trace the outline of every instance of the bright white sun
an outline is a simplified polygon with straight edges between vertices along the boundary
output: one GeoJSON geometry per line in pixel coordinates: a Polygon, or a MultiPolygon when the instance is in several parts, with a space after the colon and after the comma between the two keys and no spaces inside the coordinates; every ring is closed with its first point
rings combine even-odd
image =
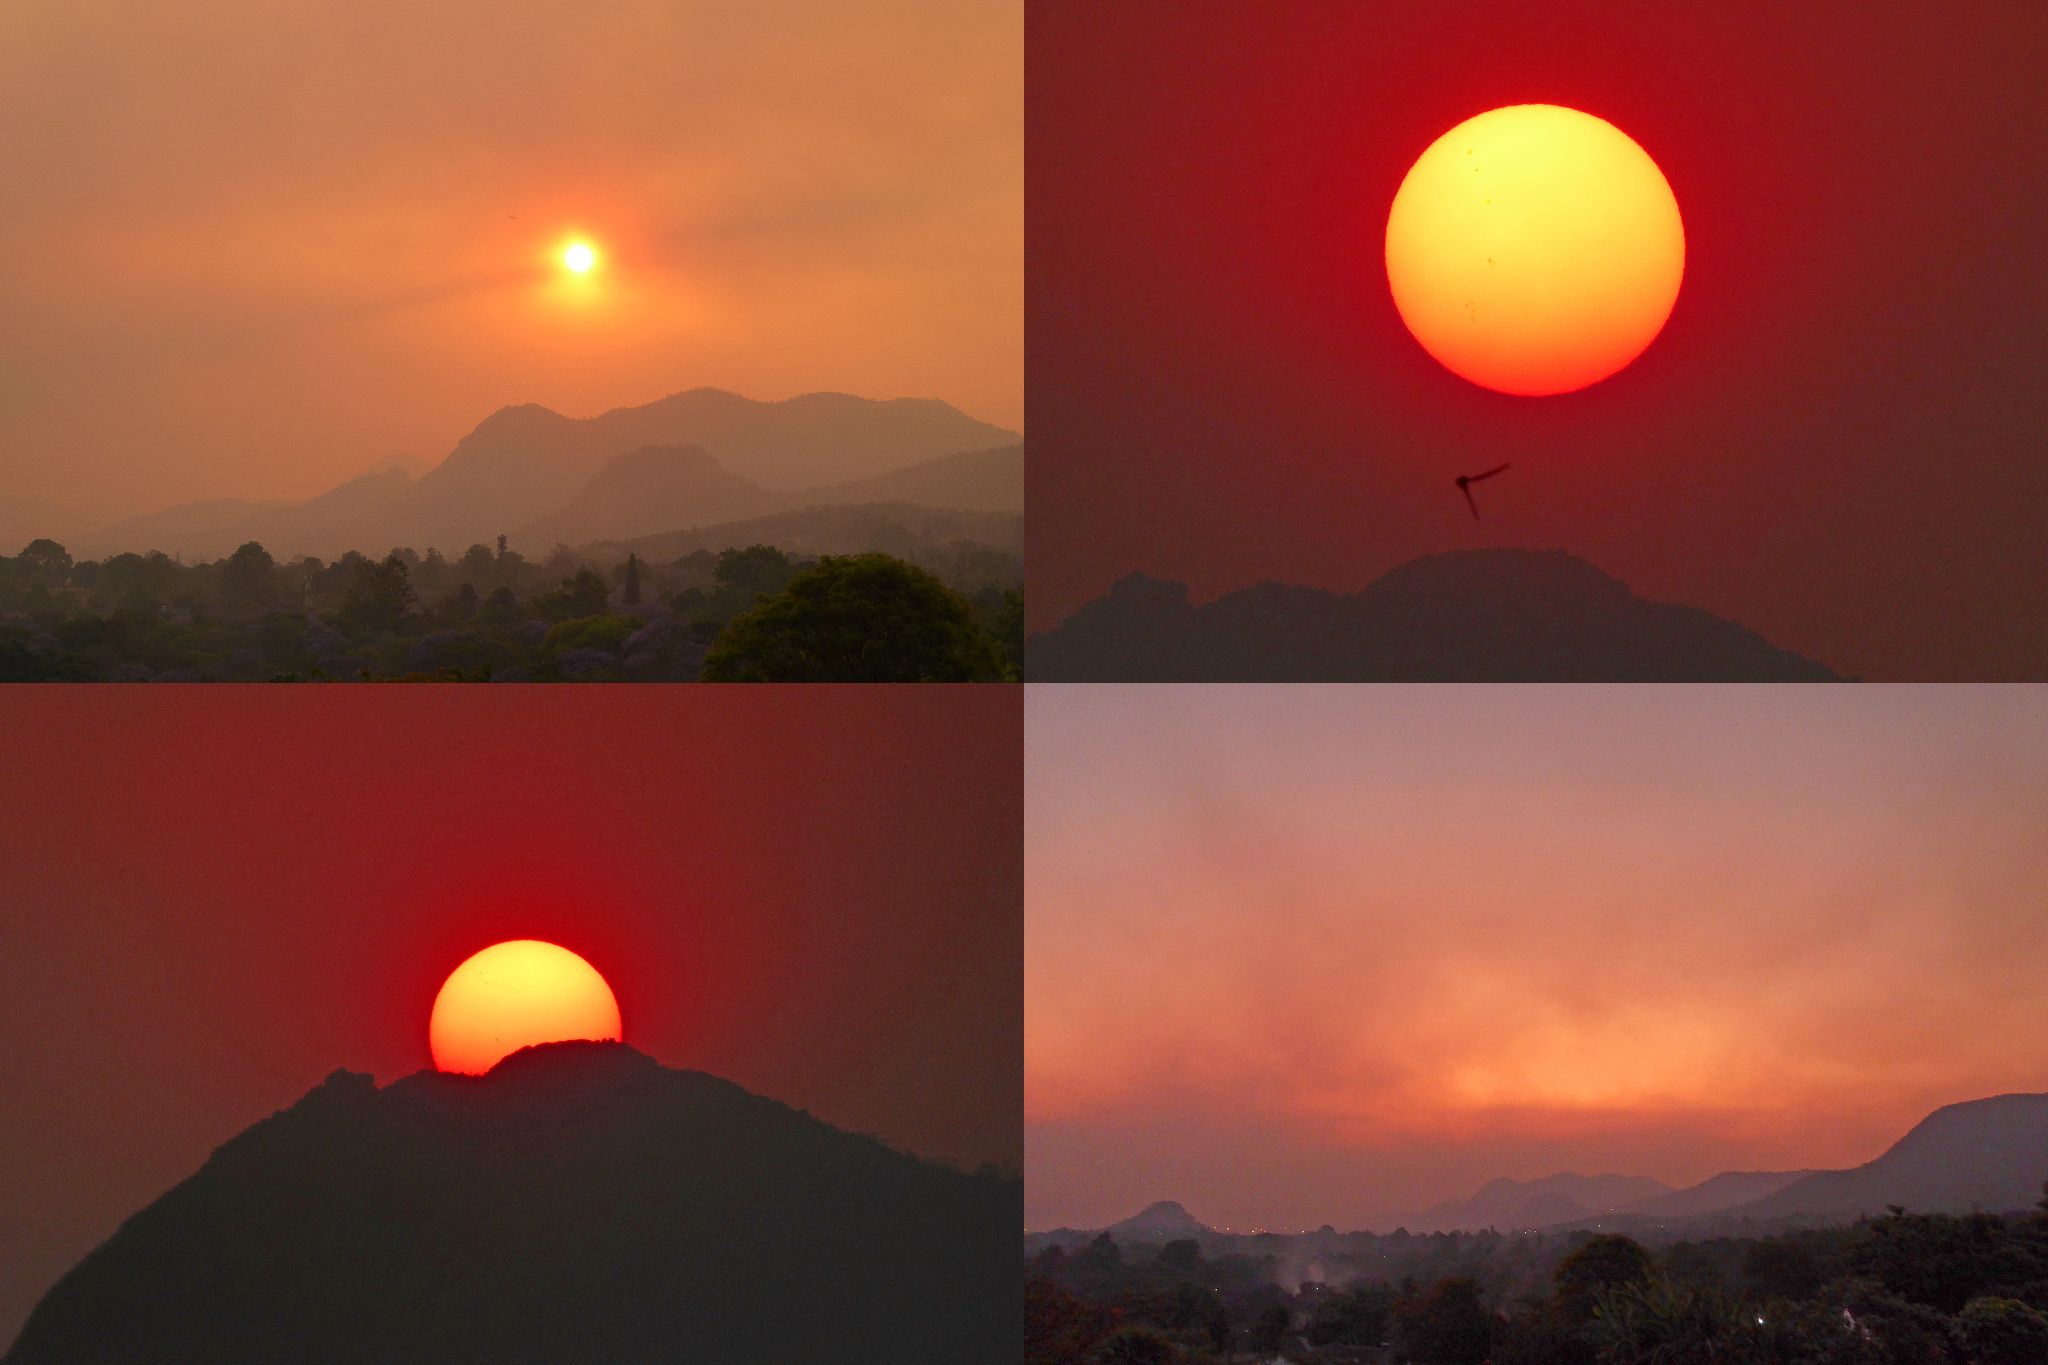
{"type": "Polygon", "coordinates": [[[575,242],[568,246],[562,254],[562,261],[565,267],[572,272],[580,274],[589,272],[596,263],[596,253],[593,247],[584,242],[575,242]]]}

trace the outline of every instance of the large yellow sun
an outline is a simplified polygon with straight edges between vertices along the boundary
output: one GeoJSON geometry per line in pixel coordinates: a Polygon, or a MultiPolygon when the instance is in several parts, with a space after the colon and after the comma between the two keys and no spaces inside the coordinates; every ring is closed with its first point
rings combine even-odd
{"type": "Polygon", "coordinates": [[[577,241],[571,243],[563,249],[561,260],[565,268],[574,273],[583,274],[593,269],[597,261],[597,254],[594,247],[587,242],[577,241]]]}
{"type": "Polygon", "coordinates": [[[1450,370],[1477,384],[1511,394],[1548,395],[1580,389],[1618,372],[1644,351],[1665,325],[1678,294],[1684,263],[1684,233],[1675,197],[1659,167],[1637,143],[1607,121],[1566,107],[1539,104],[1502,107],[1468,119],[1434,141],[1409,170],[1394,199],[1386,227],[1386,267],[1395,304],[1406,326],[1427,351],[1450,370]]]}
{"type": "Polygon", "coordinates": [[[498,943],[469,957],[450,975],[437,996],[430,1020],[430,1049],[438,1070],[481,1075],[512,1052],[535,1044],[573,1040],[620,1040],[621,1018],[614,995],[602,976],[580,956],[556,945],[536,940],[517,940],[498,943]]]}

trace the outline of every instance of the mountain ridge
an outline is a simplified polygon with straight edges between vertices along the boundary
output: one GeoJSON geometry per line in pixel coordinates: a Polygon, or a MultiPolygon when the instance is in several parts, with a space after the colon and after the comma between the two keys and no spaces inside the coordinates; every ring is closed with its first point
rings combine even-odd
{"type": "Polygon", "coordinates": [[[1410,1227],[1413,1231],[1470,1230],[1492,1227],[1502,1231],[1526,1230],[1594,1213],[1611,1211],[1673,1191],[1671,1187],[1650,1177],[1605,1173],[1594,1175],[1562,1172],[1529,1180],[1494,1178],[1467,1199],[1440,1202],[1418,1215],[1410,1227]]]}
{"type": "Polygon", "coordinates": [[[517,538],[531,544],[582,543],[599,539],[625,539],[672,529],[684,518],[713,522],[739,520],[775,509],[783,500],[751,480],[729,470],[698,445],[646,445],[608,457],[568,502],[548,515],[521,528],[517,538]]]}
{"type": "MultiPolygon", "coordinates": [[[[1411,1231],[1484,1231],[1562,1233],[1585,1229],[1716,1228],[1735,1221],[1774,1228],[1850,1222],[1897,1205],[1915,1213],[2015,1213],[2032,1207],[2048,1183],[2048,1093],[2017,1092],[1946,1104],[1930,1112],[1870,1162],[1837,1170],[1727,1171],[1676,1189],[1649,1177],[1560,1173],[1525,1181],[1503,1178],[1491,1179],[1467,1200],[1444,1201],[1400,1223],[1411,1231]],[[1658,1190],[1610,1208],[1552,1220],[1498,1222],[1491,1207],[1528,1208],[1525,1196],[1599,1189],[1609,1196],[1633,1184],[1658,1190]]],[[[1037,1241],[1084,1240],[1095,1231],[1064,1228],[1030,1234],[1037,1241]]],[[[1181,1209],[1175,1201],[1159,1201],[1132,1218],[1100,1230],[1114,1233],[1159,1208],[1181,1209]]],[[[1226,1235],[1204,1228],[1203,1236],[1226,1235]]]]}
{"type": "Polygon", "coordinates": [[[1408,560],[1352,594],[1265,581],[1195,606],[1186,586],[1133,573],[1055,627],[1027,641],[1026,678],[1034,681],[1437,682],[1840,681],[1832,671],[1702,609],[1641,599],[1626,584],[1564,550],[1491,549],[1450,551],[1408,560]]]}
{"type": "MultiPolygon", "coordinates": [[[[476,424],[440,463],[413,476],[414,463],[394,457],[327,491],[299,502],[257,503],[214,498],[119,521],[77,537],[74,552],[95,556],[156,550],[204,559],[220,558],[248,540],[263,544],[279,561],[309,554],[331,559],[351,549],[377,557],[393,546],[433,547],[454,558],[471,544],[486,543],[575,512],[616,457],[652,447],[700,447],[726,474],[762,489],[760,513],[863,484],[898,479],[938,494],[944,483],[973,488],[973,476],[945,467],[946,459],[1015,446],[1020,438],[935,399],[871,399],[821,392],[768,403],[717,389],[699,388],[577,419],[533,403],[502,406],[476,424]]],[[[585,539],[619,539],[649,528],[584,523],[566,530],[585,539]]],[[[731,518],[732,505],[687,510],[687,525],[731,518]]],[[[1021,472],[1015,478],[1021,511],[1021,472]]]]}
{"type": "Polygon", "coordinates": [[[1773,1193],[1730,1210],[1734,1214],[1756,1218],[1845,1218],[1878,1213],[1894,1203],[1914,1210],[2007,1212],[2032,1206],[2048,1179],[2048,1093],[2011,1093],[1939,1106],[1873,1160],[1851,1168],[1816,1171],[1773,1193]],[[1976,1158],[1970,1165],[1959,1165],[1950,1158],[1959,1147],[1976,1158]]]}
{"type": "Polygon", "coordinates": [[[657,1359],[677,1355],[733,1361],[991,1359],[1016,1344],[1017,1310],[1003,1294],[1021,1227],[1021,1183],[937,1166],[706,1073],[668,1068],[622,1043],[567,1043],[522,1050],[479,1078],[421,1071],[379,1088],[371,1076],[338,1069],[294,1103],[222,1143],[198,1172],[134,1215],[57,1283],[32,1312],[6,1361],[115,1360],[657,1359]]]}

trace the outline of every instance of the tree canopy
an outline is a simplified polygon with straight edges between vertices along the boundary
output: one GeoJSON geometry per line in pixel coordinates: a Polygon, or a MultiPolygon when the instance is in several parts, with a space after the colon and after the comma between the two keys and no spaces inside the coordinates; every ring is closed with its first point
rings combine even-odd
{"type": "Polygon", "coordinates": [[[954,682],[999,681],[1008,675],[1000,646],[977,619],[970,604],[927,571],[880,554],[825,558],[789,580],[781,591],[730,622],[716,639],[703,669],[705,681],[769,681],[954,682]]]}

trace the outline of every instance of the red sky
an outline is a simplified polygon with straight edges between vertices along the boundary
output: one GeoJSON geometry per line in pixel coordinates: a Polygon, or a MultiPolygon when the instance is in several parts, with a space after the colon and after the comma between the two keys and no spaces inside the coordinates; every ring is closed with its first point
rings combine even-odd
{"type": "Polygon", "coordinates": [[[945,399],[999,425],[1017,426],[1022,406],[1022,5],[1015,0],[620,1],[590,7],[532,0],[282,4],[267,0],[9,0],[0,14],[0,366],[0,494],[108,517],[201,497],[305,498],[402,452],[434,464],[478,421],[506,403],[539,402],[578,417],[707,384],[770,400],[821,389],[945,399]],[[572,294],[548,256],[575,227],[600,244],[605,267],[572,294]]]}
{"type": "Polygon", "coordinates": [[[1689,1184],[1723,1170],[1846,1165],[1868,1160],[1939,1104],[2048,1086],[2048,916],[2048,691],[2015,688],[1032,687],[1027,705],[1026,1226],[1099,1226],[1169,1197],[1216,1226],[1377,1226],[1496,1178],[1618,1171],[1689,1184]]]}
{"type": "Polygon", "coordinates": [[[36,1297],[124,1218],[197,1169],[214,1147],[345,1067],[388,1081],[428,1067],[428,1012],[444,976],[475,950],[506,938],[541,937],[584,955],[615,988],[628,1042],[671,1066],[707,1070],[843,1126],[957,1163],[1019,1163],[1021,702],[1018,688],[206,688],[12,690],[0,698],[0,1082],[0,1340],[9,1340],[36,1297]]]}
{"type": "Polygon", "coordinates": [[[2048,48],[2048,6],[1847,0],[1786,6],[1671,6],[1596,0],[1215,6],[1136,0],[1115,6],[1039,6],[1029,20],[1027,279],[1033,629],[1048,628],[1132,570],[1190,584],[1199,600],[1270,578],[1350,592],[1417,554],[1479,546],[1564,547],[1648,595],[1716,611],[1849,675],[1942,681],[2048,677],[2048,470],[2040,434],[2048,428],[2048,258],[2037,247],[2048,204],[2048,163],[2036,145],[2048,108],[2037,57],[2048,48]],[[1634,366],[1581,394],[1531,400],[1486,392],[1444,371],[1412,341],[1391,304],[1382,261],[1385,215],[1404,172],[1435,137],[1476,112],[1522,101],[1565,104],[1608,118],[1643,145],[1670,179],[1687,226],[1686,278],[1669,326],[1634,366]],[[1487,520],[1473,524],[1450,481],[1506,460],[1515,468],[1486,487],[1487,520]]]}

